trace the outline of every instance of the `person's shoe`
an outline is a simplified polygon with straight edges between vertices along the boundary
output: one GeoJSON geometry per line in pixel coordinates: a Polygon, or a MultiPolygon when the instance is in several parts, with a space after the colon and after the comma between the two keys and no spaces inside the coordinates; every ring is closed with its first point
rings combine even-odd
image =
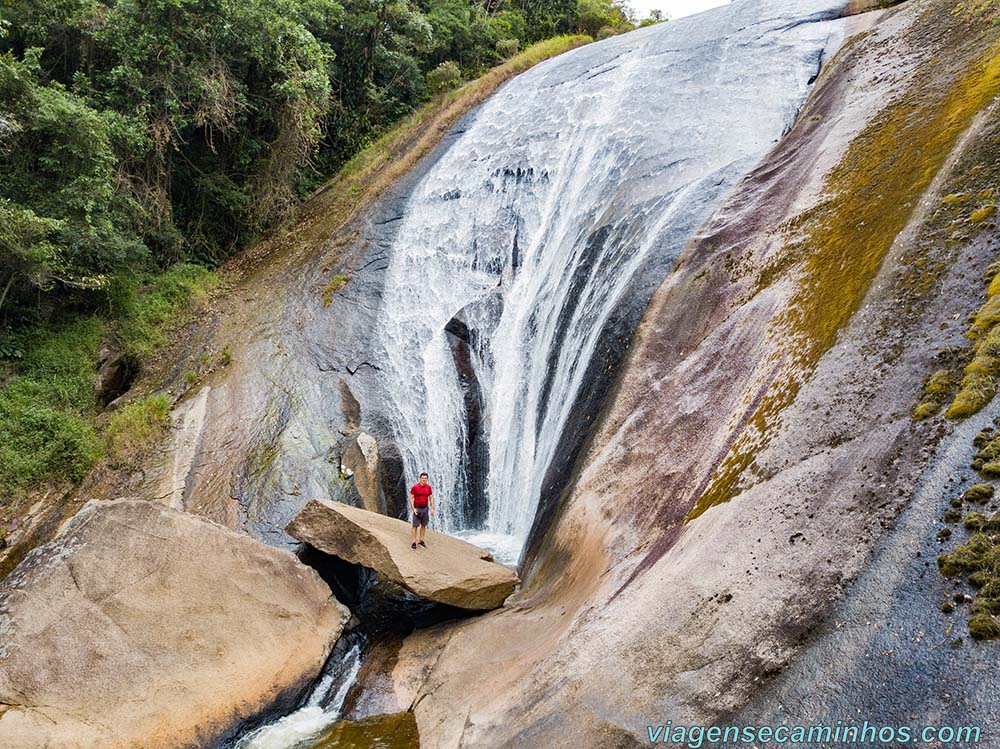
{"type": "Polygon", "coordinates": [[[414,542],[415,543],[411,543],[411,549],[415,550],[417,548],[417,544],[414,542]]]}
{"type": "Polygon", "coordinates": [[[419,546],[426,548],[427,547],[426,543],[422,540],[420,541],[419,542],[419,546]]]}

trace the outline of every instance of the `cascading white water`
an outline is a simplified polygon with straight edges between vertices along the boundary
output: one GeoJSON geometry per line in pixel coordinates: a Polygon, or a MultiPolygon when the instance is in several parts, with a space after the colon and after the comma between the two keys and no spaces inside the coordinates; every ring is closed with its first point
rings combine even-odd
{"type": "Polygon", "coordinates": [[[362,662],[363,642],[359,642],[348,650],[340,664],[340,669],[332,671],[316,682],[305,704],[293,712],[254,730],[240,738],[233,749],[306,749],[321,732],[339,719],[341,710],[347,694],[356,678],[362,662]],[[327,694],[336,682],[339,686],[333,695],[327,694]]]}
{"type": "Polygon", "coordinates": [[[485,103],[413,190],[392,246],[378,328],[385,385],[391,396],[390,416],[411,483],[422,469],[430,472],[445,532],[480,532],[479,539],[515,561],[533,521],[546,471],[551,463],[607,320],[628,296],[638,291],[643,271],[656,261],[661,269],[668,266],[733,185],[768,151],[795,119],[825,52],[843,41],[836,0],[742,0],[725,7],[590,45],[542,64],[513,80],[485,103]],[[473,359],[484,402],[483,427],[489,450],[486,528],[470,529],[460,499],[468,490],[464,468],[467,425],[463,395],[444,327],[460,310],[475,336],[473,359]]]}

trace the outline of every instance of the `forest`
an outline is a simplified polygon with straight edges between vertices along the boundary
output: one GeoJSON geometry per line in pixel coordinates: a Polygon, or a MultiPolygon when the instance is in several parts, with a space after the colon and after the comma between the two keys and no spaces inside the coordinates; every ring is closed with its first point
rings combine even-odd
{"type": "Polygon", "coordinates": [[[78,481],[104,450],[93,420],[99,409],[92,386],[97,349],[110,338],[136,366],[160,344],[171,320],[216,282],[215,268],[288,220],[299,203],[354,156],[409,113],[544,39],[575,33],[601,38],[663,19],[634,20],[628,8],[610,0],[98,0],[2,0],[0,8],[0,466],[5,494],[52,478],[78,481]]]}

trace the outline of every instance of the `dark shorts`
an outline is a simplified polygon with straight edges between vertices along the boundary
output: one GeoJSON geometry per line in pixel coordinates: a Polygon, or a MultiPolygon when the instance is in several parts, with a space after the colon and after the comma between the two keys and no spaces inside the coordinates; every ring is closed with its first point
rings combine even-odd
{"type": "Polygon", "coordinates": [[[419,507],[413,509],[412,516],[412,525],[415,527],[428,525],[429,517],[429,507],[419,507]]]}

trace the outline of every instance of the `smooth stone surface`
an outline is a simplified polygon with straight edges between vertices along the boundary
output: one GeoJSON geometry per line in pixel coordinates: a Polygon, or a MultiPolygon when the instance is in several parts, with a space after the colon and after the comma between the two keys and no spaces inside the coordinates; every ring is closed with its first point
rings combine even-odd
{"type": "Polygon", "coordinates": [[[294,556],[197,517],[145,500],[90,501],[54,541],[35,549],[0,585],[0,745],[6,749],[190,749],[216,746],[266,710],[287,708],[315,678],[338,638],[348,614],[315,571],[300,563],[294,556]]]}
{"type": "Polygon", "coordinates": [[[411,533],[409,523],[328,500],[312,499],[285,530],[292,536],[320,550],[349,562],[373,569],[416,594],[431,600],[470,610],[488,610],[500,607],[520,581],[512,570],[493,562],[490,552],[463,541],[428,529],[426,537],[427,548],[410,549],[411,533]]]}
{"type": "Polygon", "coordinates": [[[386,513],[386,503],[380,488],[380,456],[376,439],[365,432],[359,432],[349,439],[341,458],[341,471],[352,479],[365,509],[373,512],[386,513]]]}

